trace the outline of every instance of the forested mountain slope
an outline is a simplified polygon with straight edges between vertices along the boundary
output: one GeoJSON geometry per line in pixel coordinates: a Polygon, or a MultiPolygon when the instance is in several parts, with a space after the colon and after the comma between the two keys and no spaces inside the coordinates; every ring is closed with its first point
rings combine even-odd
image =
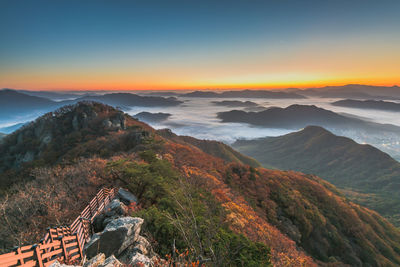
{"type": "Polygon", "coordinates": [[[321,127],[309,126],[303,130],[278,137],[273,137],[250,140],[240,140],[233,144],[234,148],[245,154],[255,158],[263,165],[285,170],[294,170],[317,175],[343,189],[347,189],[348,196],[360,203],[376,210],[389,218],[394,222],[398,223],[400,206],[400,197],[398,193],[400,189],[400,163],[385,153],[372,146],[359,144],[348,138],[335,135],[321,127]]]}

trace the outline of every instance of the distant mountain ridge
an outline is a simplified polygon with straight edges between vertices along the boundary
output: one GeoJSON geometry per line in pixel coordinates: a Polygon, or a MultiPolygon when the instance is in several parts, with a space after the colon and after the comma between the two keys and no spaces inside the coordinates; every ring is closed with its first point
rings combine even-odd
{"type": "Polygon", "coordinates": [[[295,104],[284,108],[276,107],[272,107],[262,111],[256,112],[249,112],[238,110],[234,110],[218,113],[217,116],[223,122],[237,122],[272,128],[295,129],[295,130],[303,128],[309,125],[313,125],[325,127],[352,128],[358,128],[367,129],[373,131],[390,131],[400,133],[400,127],[393,125],[385,124],[381,124],[365,121],[357,118],[345,116],[313,105],[303,105],[295,104]]]}
{"type": "Polygon", "coordinates": [[[196,91],[189,93],[183,94],[180,96],[189,97],[194,97],[215,98],[260,98],[283,99],[303,99],[307,97],[296,93],[279,91],[259,90],[239,90],[237,91],[226,91],[218,92],[210,91],[196,91]]]}
{"type": "Polygon", "coordinates": [[[379,100],[381,101],[373,100],[357,100],[347,99],[345,100],[341,100],[331,103],[332,105],[337,106],[365,109],[370,109],[388,111],[394,111],[399,112],[400,110],[400,103],[385,101],[379,100]]]}
{"type": "Polygon", "coordinates": [[[329,86],[317,88],[301,89],[291,89],[288,91],[297,93],[303,95],[312,97],[335,98],[342,98],[365,99],[383,100],[386,99],[400,99],[400,89],[397,85],[393,86],[376,86],[357,84],[350,84],[342,86],[329,86]]]}
{"type": "Polygon", "coordinates": [[[94,101],[113,106],[119,106],[125,108],[125,107],[136,106],[144,107],[155,106],[176,106],[184,102],[177,99],[178,98],[172,97],[148,96],[140,96],[135,94],[129,93],[109,93],[109,94],[90,96],[84,96],[72,101],[72,102],[83,101],[94,101]]]}
{"type": "Polygon", "coordinates": [[[5,116],[18,115],[22,114],[26,112],[32,112],[40,110],[49,110],[58,107],[57,103],[49,99],[41,97],[28,95],[13,90],[5,89],[0,91],[0,116],[5,116]]]}
{"type": "Polygon", "coordinates": [[[356,201],[378,211],[385,216],[390,217],[400,225],[400,194],[400,163],[392,158],[387,154],[369,145],[361,145],[348,138],[335,135],[321,127],[309,126],[303,130],[278,137],[272,137],[250,140],[238,140],[232,146],[242,153],[255,158],[264,166],[287,170],[294,170],[317,175],[341,188],[363,193],[371,193],[380,198],[379,202],[373,202],[372,198],[356,201]]]}
{"type": "MultiPolygon", "coordinates": [[[[96,101],[105,104],[125,109],[128,109],[133,106],[147,107],[158,106],[175,106],[179,105],[183,102],[173,97],[141,96],[130,93],[113,93],[101,95],[87,96],[89,95],[79,96],[72,100],[54,101],[44,97],[34,96],[35,93],[22,93],[24,92],[8,89],[0,90],[0,121],[7,121],[20,116],[31,116],[35,115],[39,116],[63,106],[77,103],[81,101],[96,101]]],[[[40,92],[36,95],[54,95],[55,93],[40,92]]]]}
{"type": "Polygon", "coordinates": [[[264,126],[271,128],[276,128],[295,129],[302,128],[310,124],[317,125],[349,125],[355,122],[361,122],[360,120],[349,118],[327,110],[318,107],[314,105],[299,105],[295,104],[286,108],[272,107],[260,112],[248,112],[237,110],[217,113],[217,116],[224,122],[238,122],[247,123],[255,125],[264,126]]]}
{"type": "Polygon", "coordinates": [[[229,100],[225,100],[223,101],[212,101],[212,104],[219,106],[234,107],[258,107],[260,106],[256,103],[251,101],[245,101],[229,100]]]}
{"type": "Polygon", "coordinates": [[[74,93],[67,92],[51,91],[41,91],[21,90],[15,90],[15,91],[29,95],[34,96],[40,97],[47,98],[51,100],[55,100],[59,101],[64,100],[68,100],[77,98],[82,97],[83,94],[74,92],[74,93]]]}

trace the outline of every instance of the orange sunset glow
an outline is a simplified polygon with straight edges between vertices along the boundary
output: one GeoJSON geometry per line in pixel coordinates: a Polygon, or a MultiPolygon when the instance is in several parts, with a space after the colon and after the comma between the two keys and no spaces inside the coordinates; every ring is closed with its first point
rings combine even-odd
{"type": "MultiPolygon", "coordinates": [[[[168,90],[191,89],[227,89],[256,88],[273,89],[292,87],[302,88],[354,83],[376,85],[391,85],[400,84],[400,51],[398,47],[400,36],[397,26],[398,17],[383,13],[389,10],[361,8],[356,16],[348,10],[341,10],[334,16],[323,6],[302,7],[303,13],[288,10],[293,17],[278,16],[272,13],[268,16],[250,7],[229,9],[223,21],[203,5],[182,8],[192,16],[176,11],[174,16],[162,10],[146,9],[146,13],[133,16],[120,12],[125,6],[121,5],[103,21],[99,19],[104,11],[101,6],[89,17],[98,24],[86,23],[85,15],[73,10],[66,11],[68,16],[76,15],[76,20],[66,23],[57,19],[57,14],[43,13],[43,20],[29,13],[25,14],[27,23],[17,23],[11,19],[12,8],[3,16],[7,26],[3,22],[3,37],[11,42],[0,43],[0,87],[33,90],[168,90]],[[153,12],[159,15],[156,20],[146,20],[153,12]],[[237,21],[237,17],[246,18],[243,22],[237,21]],[[10,45],[13,40],[19,45],[10,45]],[[311,9],[319,9],[317,13],[311,9]]],[[[135,13],[134,5],[129,11],[135,13]]],[[[216,11],[223,7],[216,6],[216,11]]],[[[277,5],[276,9],[284,8],[277,5]]],[[[273,8],[266,6],[266,10],[273,8]]]]}

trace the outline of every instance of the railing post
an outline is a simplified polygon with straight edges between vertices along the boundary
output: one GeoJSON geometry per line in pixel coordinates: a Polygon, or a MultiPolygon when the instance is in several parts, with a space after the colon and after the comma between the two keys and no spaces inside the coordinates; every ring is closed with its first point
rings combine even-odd
{"type": "Polygon", "coordinates": [[[105,209],[106,205],[106,196],[104,192],[103,193],[103,209],[105,209]]]}
{"type": "Polygon", "coordinates": [[[61,242],[61,246],[63,251],[64,257],[64,261],[67,262],[68,258],[67,250],[66,249],[64,240],[64,236],[62,236],[59,238],[61,242]]]}
{"type": "Polygon", "coordinates": [[[110,192],[107,193],[108,203],[112,202],[111,201],[110,192]]]}
{"type": "Polygon", "coordinates": [[[94,216],[93,215],[92,208],[91,200],[89,203],[89,207],[90,217],[94,216]]]}
{"type": "Polygon", "coordinates": [[[81,215],[80,220],[80,221],[83,233],[83,240],[86,240],[87,239],[85,226],[83,221],[83,217],[81,215]]]}
{"type": "Polygon", "coordinates": [[[78,234],[76,232],[75,236],[76,235],[77,242],[79,250],[80,256],[81,256],[81,260],[83,260],[83,252],[81,244],[79,238],[78,234]]]}
{"type": "Polygon", "coordinates": [[[53,242],[53,237],[51,232],[51,228],[49,228],[51,227],[47,228],[51,242],[53,242]]]}
{"type": "Polygon", "coordinates": [[[20,247],[16,247],[15,249],[14,247],[14,250],[19,257],[18,262],[19,260],[20,265],[24,265],[24,260],[21,254],[22,254],[21,248],[20,247]]]}
{"type": "Polygon", "coordinates": [[[43,263],[40,251],[39,245],[37,244],[36,244],[32,246],[32,249],[34,249],[36,258],[37,259],[38,265],[39,267],[43,267],[43,263]]]}
{"type": "Polygon", "coordinates": [[[99,207],[100,207],[98,198],[98,194],[95,196],[96,200],[96,205],[97,205],[95,213],[98,211],[99,207]]]}

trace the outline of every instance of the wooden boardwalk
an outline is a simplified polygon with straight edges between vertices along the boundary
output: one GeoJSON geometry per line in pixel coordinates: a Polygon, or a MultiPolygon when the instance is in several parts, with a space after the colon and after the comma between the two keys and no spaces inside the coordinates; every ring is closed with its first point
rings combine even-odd
{"type": "Polygon", "coordinates": [[[116,188],[111,189],[103,188],[97,194],[84,209],[81,213],[70,226],[52,228],[48,228],[44,238],[37,244],[15,248],[13,252],[0,255],[0,267],[21,266],[31,267],[32,266],[46,267],[50,265],[56,260],[67,263],[80,263],[84,255],[83,247],[90,238],[92,234],[91,225],[95,216],[102,212],[106,206],[115,198],[118,191],[116,188]]]}

